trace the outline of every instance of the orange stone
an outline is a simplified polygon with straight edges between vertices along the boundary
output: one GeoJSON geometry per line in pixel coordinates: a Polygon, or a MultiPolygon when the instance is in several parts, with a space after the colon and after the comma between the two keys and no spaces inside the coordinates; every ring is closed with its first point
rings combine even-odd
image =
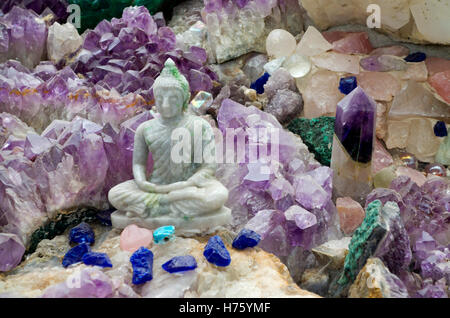
{"type": "Polygon", "coordinates": [[[350,197],[343,197],[341,198],[337,198],[336,202],[336,206],[339,216],[340,223],[341,229],[345,234],[350,234],[354,232],[361,224],[365,216],[365,212],[361,205],[350,197]]]}
{"type": "Polygon", "coordinates": [[[447,70],[447,71],[436,73],[432,76],[428,80],[430,84],[442,98],[442,99],[448,103],[450,103],[450,70],[447,70]]]}

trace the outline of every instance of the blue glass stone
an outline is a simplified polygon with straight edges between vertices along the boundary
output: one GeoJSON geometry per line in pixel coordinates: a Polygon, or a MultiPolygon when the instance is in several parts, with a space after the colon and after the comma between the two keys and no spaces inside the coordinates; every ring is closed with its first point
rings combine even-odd
{"type": "Polygon", "coordinates": [[[214,265],[224,267],[228,266],[231,262],[231,257],[222,240],[220,237],[216,235],[210,238],[204,249],[203,254],[208,261],[214,265]]]}
{"type": "Polygon", "coordinates": [[[62,266],[67,267],[71,265],[82,261],[83,256],[87,253],[90,252],[90,247],[87,243],[82,243],[70,249],[65,255],[62,261],[62,266]]]}
{"type": "Polygon", "coordinates": [[[404,58],[405,61],[410,62],[421,62],[425,60],[426,58],[426,54],[422,52],[417,52],[410,54],[404,58]]]}
{"type": "Polygon", "coordinates": [[[434,127],[434,132],[437,137],[444,137],[448,135],[446,124],[442,121],[437,121],[434,127]]]}
{"type": "Polygon", "coordinates": [[[148,249],[144,247],[140,247],[137,251],[134,252],[130,258],[130,261],[132,265],[133,271],[132,283],[136,285],[142,284],[148,281],[152,280],[153,276],[152,274],[153,266],[153,253],[148,249]]]}
{"type": "Polygon", "coordinates": [[[107,226],[112,226],[111,219],[111,214],[116,210],[114,209],[111,209],[107,210],[101,211],[96,214],[96,217],[101,224],[107,226]]]}
{"type": "Polygon", "coordinates": [[[162,265],[162,268],[166,271],[170,273],[174,273],[188,271],[193,270],[197,267],[197,263],[194,257],[190,255],[185,255],[187,256],[177,256],[171,259],[167,262],[162,265]]]}
{"type": "Polygon", "coordinates": [[[270,76],[270,74],[266,72],[254,82],[251,84],[250,88],[256,90],[257,93],[259,94],[263,94],[264,92],[264,86],[268,80],[270,76]]]}
{"type": "Polygon", "coordinates": [[[74,227],[70,230],[69,239],[71,243],[87,243],[91,245],[95,242],[95,235],[92,229],[87,223],[83,222],[78,225],[74,227]]]}
{"type": "Polygon", "coordinates": [[[87,252],[89,253],[84,254],[82,258],[83,263],[87,265],[90,265],[104,267],[112,267],[112,264],[107,254],[103,253],[91,252],[87,252]]]}
{"type": "Polygon", "coordinates": [[[346,95],[350,93],[352,91],[357,87],[357,80],[355,76],[347,76],[349,77],[342,78],[340,79],[339,88],[340,92],[346,95]]]}
{"type": "Polygon", "coordinates": [[[154,244],[163,244],[170,240],[174,238],[175,227],[171,225],[167,226],[164,226],[157,228],[153,233],[154,244]]]}
{"type": "Polygon", "coordinates": [[[248,229],[243,228],[239,233],[234,240],[232,244],[233,248],[242,250],[248,247],[253,247],[257,245],[260,241],[261,240],[261,236],[257,233],[256,232],[249,229],[248,229]]]}

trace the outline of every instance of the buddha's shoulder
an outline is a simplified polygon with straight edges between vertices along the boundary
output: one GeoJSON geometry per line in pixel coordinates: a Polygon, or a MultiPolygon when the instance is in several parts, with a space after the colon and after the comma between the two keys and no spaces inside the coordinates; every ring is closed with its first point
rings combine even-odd
{"type": "Polygon", "coordinates": [[[158,126],[158,121],[154,119],[150,119],[150,120],[144,122],[139,125],[136,131],[136,133],[142,132],[142,133],[149,128],[152,130],[158,126]]]}

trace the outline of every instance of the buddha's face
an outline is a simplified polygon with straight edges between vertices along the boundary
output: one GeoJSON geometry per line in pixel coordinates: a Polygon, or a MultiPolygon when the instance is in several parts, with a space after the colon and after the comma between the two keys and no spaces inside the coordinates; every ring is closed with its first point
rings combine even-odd
{"type": "Polygon", "coordinates": [[[164,88],[166,87],[159,87],[154,91],[155,103],[156,108],[159,114],[164,118],[172,118],[177,116],[182,113],[183,99],[183,95],[182,91],[178,88],[170,87],[164,88]]]}

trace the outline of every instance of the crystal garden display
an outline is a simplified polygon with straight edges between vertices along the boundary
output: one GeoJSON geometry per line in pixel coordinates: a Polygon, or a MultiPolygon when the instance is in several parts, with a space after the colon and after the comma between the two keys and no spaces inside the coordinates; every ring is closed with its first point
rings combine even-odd
{"type": "Polygon", "coordinates": [[[5,0],[0,5],[0,297],[85,298],[234,297],[255,298],[278,297],[317,298],[449,298],[450,277],[450,42],[449,1],[269,0],[103,0],[5,0]],[[381,7],[379,27],[375,15],[369,14],[368,4],[381,7]]]}

